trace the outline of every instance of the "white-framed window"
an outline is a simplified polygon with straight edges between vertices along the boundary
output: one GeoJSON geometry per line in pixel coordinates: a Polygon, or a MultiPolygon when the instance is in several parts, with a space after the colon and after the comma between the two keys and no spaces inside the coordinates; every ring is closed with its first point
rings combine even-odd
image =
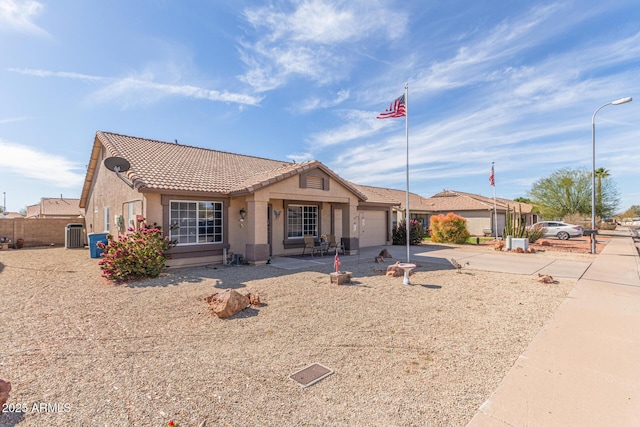
{"type": "Polygon", "coordinates": [[[317,205],[303,205],[289,204],[287,208],[287,239],[294,239],[298,238],[302,239],[304,235],[311,235],[318,238],[318,214],[319,210],[317,205]]]}
{"type": "Polygon", "coordinates": [[[135,230],[137,224],[136,223],[136,207],[135,202],[128,202],[128,210],[127,214],[128,220],[128,227],[134,228],[135,230]]]}
{"type": "Polygon", "coordinates": [[[170,201],[170,215],[169,222],[171,226],[169,232],[171,240],[177,241],[178,245],[212,243],[223,243],[223,202],[199,201],[187,201],[179,200],[177,201],[170,201]]]}
{"type": "Polygon", "coordinates": [[[104,207],[103,210],[103,222],[104,226],[103,229],[105,233],[109,233],[110,231],[110,208],[108,207],[104,207]]]}

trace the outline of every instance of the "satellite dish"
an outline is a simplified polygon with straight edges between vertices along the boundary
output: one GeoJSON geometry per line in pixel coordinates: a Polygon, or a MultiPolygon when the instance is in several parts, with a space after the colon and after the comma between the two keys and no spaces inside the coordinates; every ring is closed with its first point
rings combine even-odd
{"type": "Polygon", "coordinates": [[[104,164],[106,168],[117,173],[120,172],[124,172],[130,169],[130,163],[126,159],[119,157],[109,157],[104,160],[104,164]]]}
{"type": "Polygon", "coordinates": [[[104,164],[106,168],[112,171],[124,182],[132,189],[136,187],[120,174],[120,172],[124,172],[130,169],[130,163],[126,159],[119,157],[109,157],[104,160],[104,164]]]}

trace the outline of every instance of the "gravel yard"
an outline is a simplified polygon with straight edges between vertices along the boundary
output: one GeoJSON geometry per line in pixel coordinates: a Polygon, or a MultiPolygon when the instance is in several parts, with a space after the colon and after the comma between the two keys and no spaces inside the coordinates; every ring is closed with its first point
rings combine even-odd
{"type": "Polygon", "coordinates": [[[422,264],[412,277],[412,286],[402,286],[402,278],[389,278],[375,271],[383,267],[370,260],[343,264],[342,269],[354,272],[351,286],[329,284],[330,265],[306,271],[284,271],[271,266],[205,267],[169,271],[154,279],[115,286],[101,278],[97,260],[89,258],[88,251],[46,248],[0,251],[0,377],[12,381],[11,410],[0,415],[0,425],[95,426],[164,426],[172,419],[180,426],[196,426],[206,420],[208,426],[464,426],[498,385],[505,374],[577,281],[565,279],[547,286],[527,276],[492,273],[463,269],[461,274],[440,264],[422,264]],[[228,320],[212,316],[203,298],[226,289],[259,294],[263,306],[248,309],[228,320]],[[309,388],[302,388],[288,376],[316,361],[336,372],[309,388]]]}

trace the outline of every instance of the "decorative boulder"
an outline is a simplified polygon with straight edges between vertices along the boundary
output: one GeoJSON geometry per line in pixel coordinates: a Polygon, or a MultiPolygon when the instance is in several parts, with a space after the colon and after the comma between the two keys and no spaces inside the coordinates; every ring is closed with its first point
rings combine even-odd
{"type": "Polygon", "coordinates": [[[499,251],[503,250],[505,246],[505,244],[504,240],[497,240],[493,245],[494,250],[499,251]]]}
{"type": "MultiPolygon", "coordinates": [[[[400,277],[404,276],[404,270],[397,265],[401,263],[398,260],[397,262],[388,266],[386,272],[386,276],[391,277],[400,277]]],[[[413,274],[413,271],[410,271],[409,275],[413,274]]]]}
{"type": "Polygon", "coordinates": [[[383,249],[380,253],[379,256],[382,256],[384,258],[393,258],[387,249],[383,249]]]}
{"type": "Polygon", "coordinates": [[[259,296],[257,294],[249,293],[248,292],[247,296],[249,299],[249,300],[251,307],[255,308],[260,307],[260,303],[261,304],[259,296]]]}
{"type": "Polygon", "coordinates": [[[551,275],[539,273],[537,281],[540,283],[548,284],[552,284],[556,283],[552,276],[551,275]]]}
{"type": "Polygon", "coordinates": [[[249,296],[243,295],[234,290],[228,290],[221,293],[216,293],[210,296],[205,299],[216,316],[220,318],[228,318],[238,313],[251,304],[251,300],[249,296]]]}
{"type": "MultiPolygon", "coordinates": [[[[0,408],[4,408],[4,406],[3,406],[7,401],[9,397],[9,393],[11,390],[11,384],[8,380],[2,379],[0,379],[0,408]]],[[[0,417],[2,415],[1,411],[0,413],[0,417]]]]}

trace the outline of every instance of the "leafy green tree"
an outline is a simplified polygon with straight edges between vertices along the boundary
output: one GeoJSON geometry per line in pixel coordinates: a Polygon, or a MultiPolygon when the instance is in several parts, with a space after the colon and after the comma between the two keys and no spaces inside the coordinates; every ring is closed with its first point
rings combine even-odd
{"type": "Polygon", "coordinates": [[[523,197],[516,197],[518,198],[514,198],[513,201],[521,203],[533,204],[533,202],[531,200],[531,199],[523,197]]]}
{"type": "Polygon", "coordinates": [[[603,200],[602,191],[602,180],[610,176],[609,170],[601,167],[595,170],[596,184],[596,194],[597,206],[602,206],[602,198],[603,200]]]}
{"type": "Polygon", "coordinates": [[[640,205],[633,205],[623,213],[620,216],[623,218],[629,218],[640,217],[640,205]]]}
{"type": "MultiPolygon", "coordinates": [[[[529,197],[540,209],[541,214],[546,218],[562,218],[571,214],[591,215],[591,197],[592,191],[591,172],[585,169],[570,169],[566,168],[554,172],[549,176],[536,181],[529,192],[529,197]]],[[[619,193],[615,184],[608,175],[601,177],[600,192],[601,196],[596,203],[596,215],[602,217],[612,215],[619,203],[619,193]]]]}

